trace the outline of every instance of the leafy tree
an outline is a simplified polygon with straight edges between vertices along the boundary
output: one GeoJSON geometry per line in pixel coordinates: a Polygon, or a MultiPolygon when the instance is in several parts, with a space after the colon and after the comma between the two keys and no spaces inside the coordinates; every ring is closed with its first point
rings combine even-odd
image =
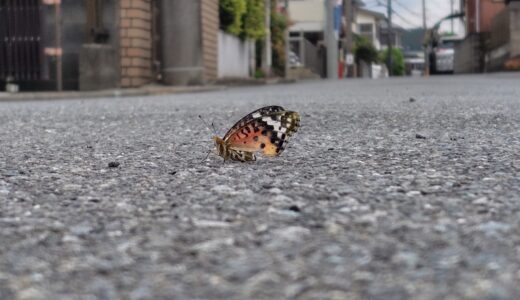
{"type": "MultiPolygon", "coordinates": [[[[404,56],[401,50],[401,49],[396,48],[392,48],[392,66],[393,66],[391,74],[395,76],[401,76],[405,75],[405,69],[404,56]]],[[[385,62],[385,64],[387,64],[388,69],[390,69],[388,65],[388,55],[389,53],[388,48],[381,53],[381,60],[385,62]]]]}
{"type": "Polygon", "coordinates": [[[354,40],[355,43],[354,48],[355,56],[357,61],[363,61],[367,63],[377,63],[379,60],[379,55],[377,50],[373,44],[371,40],[363,36],[355,35],[354,40]]]}
{"type": "Polygon", "coordinates": [[[285,75],[285,35],[285,31],[288,26],[288,18],[284,14],[280,13],[276,10],[276,0],[271,0],[271,24],[270,28],[271,30],[272,52],[272,65],[274,73],[281,76],[285,75]]]}
{"type": "Polygon", "coordinates": [[[219,11],[220,27],[225,31],[231,34],[238,36],[242,33],[242,22],[243,16],[246,11],[246,0],[219,0],[219,11]]]}
{"type": "Polygon", "coordinates": [[[255,39],[260,39],[265,36],[264,13],[264,4],[263,0],[219,0],[219,8],[220,28],[229,33],[242,38],[255,39]]]}
{"type": "Polygon", "coordinates": [[[246,10],[243,16],[242,24],[243,24],[242,36],[247,38],[254,39],[261,39],[265,37],[266,31],[265,33],[264,0],[246,0],[246,10]]]}

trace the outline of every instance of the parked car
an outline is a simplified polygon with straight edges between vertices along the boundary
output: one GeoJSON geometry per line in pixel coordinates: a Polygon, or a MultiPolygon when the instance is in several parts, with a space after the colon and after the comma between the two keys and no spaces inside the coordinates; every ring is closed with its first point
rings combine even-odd
{"type": "Polygon", "coordinates": [[[455,52],[454,48],[456,42],[460,41],[460,38],[456,37],[442,37],[435,43],[434,43],[432,51],[430,53],[430,73],[434,74],[443,73],[453,73],[454,69],[454,60],[455,52]]]}

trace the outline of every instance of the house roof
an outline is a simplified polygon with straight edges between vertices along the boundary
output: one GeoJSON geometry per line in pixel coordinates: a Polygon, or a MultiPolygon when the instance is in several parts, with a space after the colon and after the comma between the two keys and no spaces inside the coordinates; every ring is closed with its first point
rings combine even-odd
{"type": "Polygon", "coordinates": [[[386,16],[384,14],[377,12],[362,8],[358,8],[357,11],[360,12],[368,14],[373,16],[377,18],[378,19],[386,19],[386,16]]]}
{"type": "MultiPolygon", "coordinates": [[[[394,31],[398,31],[405,32],[408,31],[404,28],[394,23],[392,23],[392,30],[394,31]]],[[[386,18],[380,21],[380,25],[382,30],[386,30],[388,27],[388,21],[386,18]]]]}

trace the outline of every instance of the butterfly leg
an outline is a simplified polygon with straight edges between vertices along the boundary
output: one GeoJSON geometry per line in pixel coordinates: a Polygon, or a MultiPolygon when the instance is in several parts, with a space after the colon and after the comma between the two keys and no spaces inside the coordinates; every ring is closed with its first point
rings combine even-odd
{"type": "Polygon", "coordinates": [[[211,149],[209,152],[208,150],[208,152],[204,159],[200,161],[202,162],[199,163],[202,163],[208,158],[212,151],[211,149]]]}

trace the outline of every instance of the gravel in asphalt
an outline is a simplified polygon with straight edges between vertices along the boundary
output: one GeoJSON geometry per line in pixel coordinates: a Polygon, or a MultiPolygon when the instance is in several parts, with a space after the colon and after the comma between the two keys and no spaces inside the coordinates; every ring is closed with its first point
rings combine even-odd
{"type": "Polygon", "coordinates": [[[452,76],[382,80],[318,81],[284,85],[241,88],[205,93],[112,99],[0,103],[0,299],[520,299],[520,78],[516,73],[479,76],[452,76]],[[201,161],[213,146],[210,132],[196,117],[200,114],[214,123],[222,135],[242,116],[263,105],[280,105],[301,113],[301,126],[279,158],[261,158],[253,163],[224,162],[214,154],[201,161]]]}

